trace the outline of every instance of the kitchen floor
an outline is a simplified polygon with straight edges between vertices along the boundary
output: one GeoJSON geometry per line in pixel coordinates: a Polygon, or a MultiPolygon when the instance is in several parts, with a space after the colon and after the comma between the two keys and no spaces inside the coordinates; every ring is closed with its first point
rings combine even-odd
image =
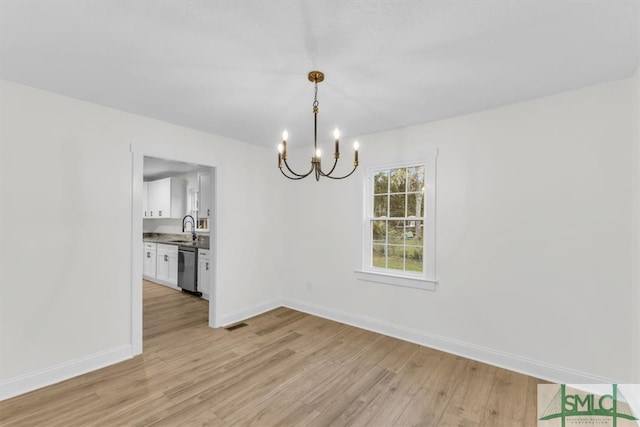
{"type": "Polygon", "coordinates": [[[144,299],[143,316],[143,337],[145,341],[149,339],[193,326],[199,326],[208,324],[209,301],[187,293],[171,289],[166,286],[143,280],[144,299]],[[176,298],[167,298],[171,293],[175,293],[176,298]]]}

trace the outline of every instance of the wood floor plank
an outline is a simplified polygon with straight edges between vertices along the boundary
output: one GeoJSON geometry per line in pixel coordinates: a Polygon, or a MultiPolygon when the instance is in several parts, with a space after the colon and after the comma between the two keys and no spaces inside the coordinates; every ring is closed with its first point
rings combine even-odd
{"type": "Polygon", "coordinates": [[[309,408],[309,406],[299,401],[300,397],[311,391],[324,381],[326,377],[339,370],[339,366],[322,360],[315,360],[306,364],[301,372],[289,378],[269,393],[260,401],[255,402],[250,406],[226,417],[225,420],[233,425],[277,425],[285,418],[289,417],[290,412],[294,411],[294,406],[302,408],[309,408]]]}
{"type": "Polygon", "coordinates": [[[426,426],[436,426],[447,406],[464,370],[466,365],[469,361],[459,357],[451,356],[442,358],[436,367],[433,373],[418,390],[413,398],[396,422],[397,425],[426,426]]]}
{"type": "Polygon", "coordinates": [[[389,341],[388,345],[389,347],[385,353],[384,357],[376,364],[379,366],[392,372],[399,372],[406,364],[410,359],[413,354],[419,350],[419,346],[409,342],[389,337],[385,337],[389,341]]]}
{"type": "Polygon", "coordinates": [[[361,396],[364,392],[380,382],[385,381],[392,373],[386,370],[376,367],[368,369],[364,372],[359,370],[357,366],[352,366],[350,371],[346,373],[343,380],[339,381],[336,389],[327,390],[316,398],[308,402],[304,398],[302,401],[315,408],[320,414],[311,421],[310,426],[325,426],[334,425],[345,411],[350,407],[354,400],[361,396]],[[339,394],[336,390],[340,390],[339,394]]]}
{"type": "Polygon", "coordinates": [[[417,352],[412,355],[410,359],[390,383],[384,393],[377,396],[372,400],[352,424],[356,426],[370,426],[378,423],[385,426],[395,425],[397,421],[417,393],[420,388],[434,372],[445,354],[437,351],[425,348],[419,348],[417,352]]]}
{"type": "Polygon", "coordinates": [[[538,384],[545,384],[549,383],[545,381],[541,381],[531,377],[527,377],[527,389],[525,409],[524,416],[524,421],[523,425],[526,427],[535,427],[538,425],[537,418],[537,394],[538,384]]]}
{"type": "Polygon", "coordinates": [[[384,396],[397,376],[394,372],[384,369],[382,374],[377,382],[373,383],[370,387],[365,389],[347,405],[344,408],[340,414],[331,421],[331,426],[346,426],[353,425],[359,419],[361,415],[372,401],[384,396]]]}
{"type": "Polygon", "coordinates": [[[144,354],[129,360],[0,403],[0,426],[189,426],[399,426],[420,425],[424,426],[511,427],[536,425],[536,396],[539,380],[368,331],[282,307],[247,320],[247,326],[232,331],[208,328],[208,303],[200,298],[149,282],[144,282],[144,354]]]}
{"type": "Polygon", "coordinates": [[[528,388],[528,377],[523,375],[499,369],[496,373],[495,380],[484,411],[484,415],[482,425],[488,427],[517,427],[524,426],[525,420],[524,421],[526,407],[528,388]]]}
{"type": "Polygon", "coordinates": [[[205,411],[199,414],[182,423],[178,424],[179,427],[225,427],[229,425],[215,415],[212,411],[205,411]]]}
{"type": "MultiPolygon", "coordinates": [[[[270,396],[279,389],[288,385],[290,378],[296,378],[298,373],[302,373],[311,366],[318,363],[314,359],[304,353],[294,352],[291,358],[284,364],[279,367],[269,365],[261,375],[246,378],[245,384],[239,383],[238,392],[234,394],[227,392],[226,394],[230,396],[222,401],[218,401],[212,406],[212,410],[221,418],[227,420],[232,419],[233,414],[241,411],[242,409],[256,406],[266,398],[270,396]]],[[[319,349],[327,345],[326,340],[310,341],[306,349],[309,350],[314,347],[319,349]]],[[[293,351],[293,347],[300,339],[290,343],[288,349],[293,351]]],[[[297,392],[300,393],[300,389],[296,387],[297,392]]],[[[322,373],[326,376],[326,371],[322,373]]]]}
{"type": "Polygon", "coordinates": [[[477,427],[481,425],[476,422],[466,419],[458,415],[445,412],[438,423],[438,427],[477,427]]]}
{"type": "Polygon", "coordinates": [[[454,414],[464,419],[478,423],[482,422],[484,416],[487,403],[495,378],[497,368],[474,361],[469,361],[453,394],[446,410],[449,414],[454,414]]]}
{"type": "Polygon", "coordinates": [[[153,394],[145,398],[140,398],[125,405],[124,404],[113,408],[97,416],[95,420],[92,420],[91,425],[100,426],[128,426],[140,424],[142,420],[146,419],[150,415],[164,410],[173,406],[173,402],[164,395],[157,395],[153,394]]]}

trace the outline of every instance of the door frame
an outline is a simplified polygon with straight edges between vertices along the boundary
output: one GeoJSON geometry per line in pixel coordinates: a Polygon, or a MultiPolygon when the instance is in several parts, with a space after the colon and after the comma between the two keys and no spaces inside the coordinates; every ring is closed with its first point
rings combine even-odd
{"type": "MultiPolygon", "coordinates": [[[[217,222],[218,171],[220,166],[214,162],[201,160],[203,156],[192,152],[178,152],[174,149],[168,149],[140,143],[132,143],[130,149],[132,154],[131,233],[131,326],[131,347],[133,356],[143,353],[143,261],[140,255],[143,251],[143,242],[141,237],[143,233],[142,199],[143,187],[144,157],[153,157],[167,160],[197,164],[211,169],[211,198],[213,206],[213,214],[209,221],[210,265],[217,265],[216,261],[218,252],[216,236],[217,222]]],[[[210,276],[209,291],[209,308],[208,325],[213,328],[220,326],[218,304],[217,269],[214,268],[210,276]]]]}

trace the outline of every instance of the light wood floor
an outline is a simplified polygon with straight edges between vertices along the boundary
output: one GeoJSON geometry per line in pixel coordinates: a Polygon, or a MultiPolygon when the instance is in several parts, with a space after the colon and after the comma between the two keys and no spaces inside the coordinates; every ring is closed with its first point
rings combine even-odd
{"type": "Polygon", "coordinates": [[[230,426],[235,425],[278,426],[335,426],[348,425],[371,426],[536,426],[536,384],[543,381],[288,309],[280,308],[248,320],[248,326],[232,331],[207,328],[207,302],[146,281],[144,285],[144,354],[131,360],[39,390],[0,403],[0,426],[125,426],[152,425],[175,426],[230,426]]]}

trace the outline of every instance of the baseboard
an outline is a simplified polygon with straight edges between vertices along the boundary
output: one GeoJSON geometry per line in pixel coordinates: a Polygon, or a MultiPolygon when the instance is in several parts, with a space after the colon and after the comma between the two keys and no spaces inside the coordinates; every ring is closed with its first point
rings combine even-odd
{"type": "Polygon", "coordinates": [[[236,323],[258,315],[276,308],[283,306],[282,300],[278,298],[254,306],[249,308],[240,310],[226,315],[221,316],[219,323],[222,327],[236,323]]]}
{"type": "MultiPolygon", "coordinates": [[[[378,333],[439,350],[498,367],[528,375],[556,383],[573,384],[582,384],[597,383],[601,384],[624,383],[618,379],[607,378],[544,363],[531,359],[401,326],[365,316],[358,315],[290,299],[274,299],[221,317],[221,326],[233,324],[282,306],[378,333]]],[[[66,380],[132,358],[132,348],[129,344],[59,364],[28,374],[0,381],[0,401],[66,380]]]]}
{"type": "Polygon", "coordinates": [[[62,363],[27,374],[1,381],[0,384],[0,401],[4,400],[78,376],[132,358],[132,349],[131,345],[124,345],[118,347],[62,363]]]}
{"type": "Polygon", "coordinates": [[[439,350],[491,365],[560,384],[621,383],[621,381],[597,376],[586,373],[544,363],[539,361],[444,337],[367,317],[340,311],[291,299],[284,299],[282,304],[286,307],[353,326],[439,350]]]}
{"type": "Polygon", "coordinates": [[[143,280],[144,279],[153,283],[156,284],[162,285],[167,287],[178,291],[182,291],[182,289],[175,284],[170,283],[162,280],[160,279],[143,276],[143,280]]]}

